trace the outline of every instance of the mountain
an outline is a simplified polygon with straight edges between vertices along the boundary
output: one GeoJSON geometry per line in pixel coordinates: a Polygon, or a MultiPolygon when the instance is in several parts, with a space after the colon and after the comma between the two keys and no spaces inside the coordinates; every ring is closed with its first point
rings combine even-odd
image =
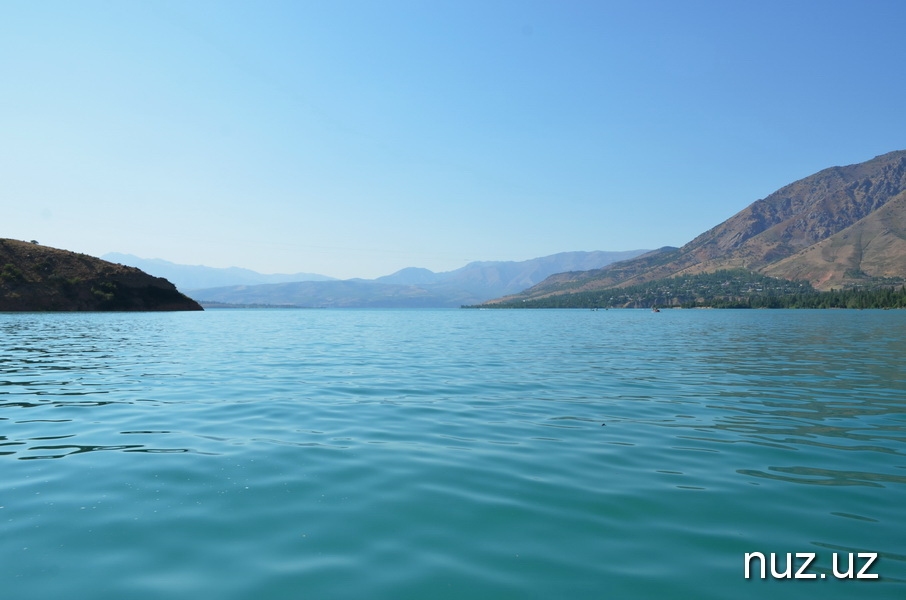
{"type": "Polygon", "coordinates": [[[203,305],[215,306],[219,304],[247,306],[280,306],[332,308],[430,308],[457,307],[468,303],[471,296],[464,294],[456,296],[445,293],[439,293],[419,286],[409,285],[383,284],[368,280],[342,280],[323,282],[299,282],[245,286],[233,286],[189,291],[203,305]]]}
{"type": "Polygon", "coordinates": [[[903,278],[906,259],[906,192],[900,193],[874,212],[845,229],[795,254],[770,265],[762,270],[765,275],[787,279],[805,279],[815,282],[816,287],[825,288],[838,287],[850,281],[857,282],[872,278],[903,278]]]}
{"type": "Polygon", "coordinates": [[[436,283],[441,276],[434,272],[424,268],[408,267],[389,275],[376,278],[374,281],[380,283],[402,285],[416,285],[436,283]]]}
{"type": "Polygon", "coordinates": [[[216,268],[198,265],[182,265],[159,259],[145,259],[130,254],[114,253],[103,254],[102,259],[138,268],[150,274],[165,278],[182,290],[238,285],[249,285],[305,281],[329,281],[334,279],[323,275],[308,273],[282,274],[263,274],[247,269],[234,267],[226,268],[216,268]]]}
{"type": "Polygon", "coordinates": [[[565,252],[524,261],[476,261],[454,271],[435,273],[427,269],[411,268],[403,269],[391,275],[377,278],[375,282],[405,285],[423,285],[448,290],[453,293],[458,290],[468,292],[471,296],[491,298],[496,296],[517,292],[540,282],[552,274],[561,272],[594,269],[643,254],[645,250],[616,252],[599,251],[587,252],[565,252]]]}
{"type": "Polygon", "coordinates": [[[160,311],[203,310],[199,304],[177,291],[176,287],[165,279],[151,276],[136,268],[119,265],[86,255],[26,242],[0,238],[0,311],[160,311]]]}
{"type": "Polygon", "coordinates": [[[818,290],[861,285],[871,285],[906,279],[906,204],[902,198],[906,188],[906,151],[895,151],[860,164],[829,168],[791,184],[756,202],[680,248],[664,247],[636,258],[589,271],[557,274],[522,292],[498,301],[509,301],[545,297],[559,294],[629,286],[676,276],[741,268],[763,274],[792,279],[805,278],[818,290]]]}
{"type": "Polygon", "coordinates": [[[597,251],[593,252],[565,252],[520,262],[473,262],[460,269],[441,274],[441,278],[437,283],[465,290],[477,297],[482,296],[489,298],[504,294],[513,293],[539,283],[552,274],[567,271],[578,271],[598,268],[644,254],[646,250],[614,252],[597,251]]]}
{"type": "Polygon", "coordinates": [[[203,303],[290,305],[312,307],[455,307],[483,302],[489,299],[516,292],[541,281],[553,273],[571,269],[596,268],[613,262],[642,254],[645,250],[619,252],[569,252],[523,261],[474,262],[454,271],[436,273],[426,269],[410,267],[374,280],[357,280],[314,282],[302,282],[262,285],[225,286],[214,288],[187,290],[188,294],[203,303]]]}

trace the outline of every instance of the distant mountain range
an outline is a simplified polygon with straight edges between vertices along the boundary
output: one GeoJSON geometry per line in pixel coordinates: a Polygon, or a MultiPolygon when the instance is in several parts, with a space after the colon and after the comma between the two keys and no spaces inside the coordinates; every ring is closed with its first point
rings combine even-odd
{"type": "Polygon", "coordinates": [[[830,168],[793,183],[758,201],[679,248],[665,247],[634,258],[589,271],[555,274],[533,287],[493,302],[516,302],[558,295],[630,286],[672,277],[740,268],[778,278],[808,280],[816,289],[825,290],[862,286],[873,287],[903,283],[906,279],[906,151],[895,151],[860,164],[830,168]]]}
{"type": "Polygon", "coordinates": [[[567,252],[524,261],[502,261],[474,262],[453,271],[436,273],[427,269],[410,267],[376,279],[332,280],[326,276],[303,273],[294,275],[264,275],[244,269],[218,269],[209,267],[180,265],[157,259],[149,260],[125,254],[105,254],[104,259],[137,267],[154,275],[167,278],[186,294],[204,304],[259,305],[285,305],[309,307],[455,307],[483,302],[496,297],[515,293],[540,282],[552,274],[567,271],[585,271],[644,254],[647,250],[622,251],[567,252]]]}
{"type": "Polygon", "coordinates": [[[438,273],[413,266],[374,280],[336,280],[318,274],[265,275],[245,269],[179,265],[161,260],[149,260],[122,254],[106,254],[105,259],[140,268],[149,273],[172,281],[182,291],[203,304],[278,305],[313,307],[450,307],[545,298],[558,295],[633,286],[672,277],[738,269],[787,280],[806,280],[818,290],[898,285],[906,281],[906,151],[895,151],[856,165],[829,168],[786,186],[753,204],[680,248],[666,247],[654,251],[598,252],[567,252],[520,262],[474,262],[454,271],[438,273]]]}
{"type": "Polygon", "coordinates": [[[216,268],[198,265],[183,265],[160,259],[145,259],[133,255],[113,252],[105,254],[100,258],[112,262],[132,266],[159,277],[164,277],[181,290],[237,285],[249,285],[305,281],[329,281],[335,279],[324,275],[308,273],[282,274],[263,274],[247,269],[234,267],[226,268],[216,268]]]}

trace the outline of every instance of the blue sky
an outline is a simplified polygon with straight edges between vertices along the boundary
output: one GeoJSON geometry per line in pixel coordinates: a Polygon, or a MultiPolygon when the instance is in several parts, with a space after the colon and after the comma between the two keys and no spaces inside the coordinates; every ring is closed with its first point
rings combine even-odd
{"type": "Polygon", "coordinates": [[[0,237],[30,240],[93,255],[120,252],[181,263],[244,267],[263,272],[311,272],[340,277],[377,277],[410,265],[448,271],[474,260],[521,260],[572,250],[624,250],[682,244],[778,188],[826,167],[856,163],[906,146],[906,3],[899,0],[630,1],[255,1],[1,1],[0,10],[0,237]]]}

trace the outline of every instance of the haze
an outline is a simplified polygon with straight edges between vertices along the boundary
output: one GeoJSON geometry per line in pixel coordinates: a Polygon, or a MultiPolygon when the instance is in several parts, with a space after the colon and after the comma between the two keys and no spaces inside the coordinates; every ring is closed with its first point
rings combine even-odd
{"type": "Polygon", "coordinates": [[[110,251],[216,267],[238,266],[266,273],[301,271],[339,277],[378,277],[410,265],[445,272],[475,260],[521,260],[574,250],[626,250],[682,244],[781,186],[831,165],[852,164],[906,146],[902,34],[906,4],[899,1],[805,2],[388,2],[5,2],[0,27],[0,174],[3,214],[1,235],[99,256],[110,251]]]}

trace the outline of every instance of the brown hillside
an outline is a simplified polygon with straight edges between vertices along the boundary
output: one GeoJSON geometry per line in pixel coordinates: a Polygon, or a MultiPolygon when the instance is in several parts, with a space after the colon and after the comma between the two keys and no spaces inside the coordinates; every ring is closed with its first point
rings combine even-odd
{"type": "Polygon", "coordinates": [[[831,168],[784,187],[766,198],[756,202],[725,222],[698,237],[683,248],[684,253],[695,255],[699,272],[708,272],[727,267],[742,267],[760,271],[766,266],[784,259],[845,229],[879,209],[895,196],[906,190],[906,150],[887,154],[861,164],[831,168]]]}
{"type": "Polygon", "coordinates": [[[906,190],[906,151],[895,151],[859,164],[827,169],[786,186],[765,198],[755,202],[729,219],[697,237],[679,249],[666,248],[594,271],[558,274],[519,294],[503,299],[508,301],[637,284],[682,274],[694,274],[732,268],[744,268],[776,276],[796,278],[805,277],[818,288],[826,289],[831,285],[863,283],[870,277],[906,278],[906,254],[901,243],[904,204],[899,199],[880,215],[874,215],[906,190]],[[812,250],[813,246],[839,234],[865,219],[863,229],[812,250]],[[874,240],[867,256],[865,244],[868,239],[874,240]],[[838,259],[825,258],[831,250],[838,259]],[[793,256],[808,257],[795,262],[793,256]]]}
{"type": "Polygon", "coordinates": [[[119,265],[86,255],[10,239],[0,239],[0,311],[157,311],[202,310],[198,304],[176,290],[175,286],[165,279],[153,277],[136,268],[119,265]]]}
{"type": "Polygon", "coordinates": [[[902,278],[906,256],[906,191],[895,197],[882,207],[851,226],[793,255],[766,267],[763,271],[766,275],[788,279],[808,279],[819,289],[839,288],[871,278],[902,278]]]}

